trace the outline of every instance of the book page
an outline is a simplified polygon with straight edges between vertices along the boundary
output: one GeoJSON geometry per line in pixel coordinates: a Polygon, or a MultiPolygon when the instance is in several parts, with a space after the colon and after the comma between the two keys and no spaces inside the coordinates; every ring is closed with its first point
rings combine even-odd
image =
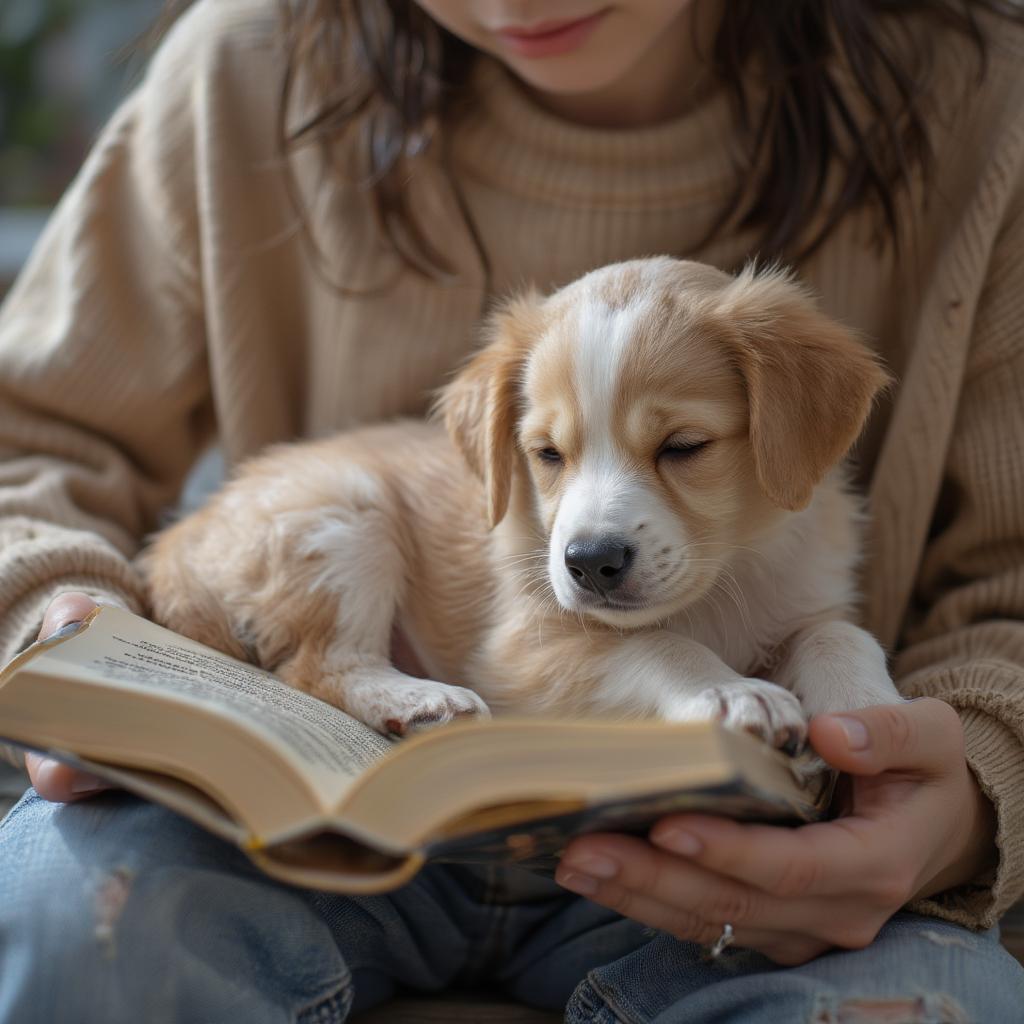
{"type": "Polygon", "coordinates": [[[295,764],[328,799],[335,800],[359,774],[394,748],[390,741],[335,707],[290,687],[272,675],[117,608],[102,608],[83,631],[37,657],[32,668],[72,676],[87,676],[136,688],[153,690],[230,717],[256,731],[295,764]]]}

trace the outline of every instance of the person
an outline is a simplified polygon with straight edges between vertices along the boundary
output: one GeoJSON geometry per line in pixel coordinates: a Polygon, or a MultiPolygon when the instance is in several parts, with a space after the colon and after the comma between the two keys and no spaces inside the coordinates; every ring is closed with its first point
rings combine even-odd
{"type": "Polygon", "coordinates": [[[792,830],[683,815],[660,820],[647,838],[592,834],[568,846],[555,882],[520,870],[437,865],[389,896],[345,898],[279,885],[262,876],[241,853],[171,814],[37,755],[26,759],[34,784],[0,827],[0,1018],[6,1021],[339,1021],[398,990],[486,984],[574,1021],[791,1020],[1009,1021],[1020,1017],[1023,971],[998,943],[997,919],[1024,891],[1024,471],[1018,445],[1024,385],[1024,80],[1024,29],[1013,3],[705,0],[387,0],[201,0],[175,20],[142,82],[116,113],[58,208],[0,316],[0,654],[7,656],[105,602],[146,610],[131,557],[215,435],[231,465],[269,443],[423,410],[426,397],[470,350],[486,302],[529,280],[544,289],[614,260],[665,252],[735,268],[754,255],[791,261],[831,313],[860,330],[898,378],[856,449],[856,479],[870,499],[863,620],[889,649],[904,703],[811,722],[816,750],[845,774],[838,818],[792,830]]]}

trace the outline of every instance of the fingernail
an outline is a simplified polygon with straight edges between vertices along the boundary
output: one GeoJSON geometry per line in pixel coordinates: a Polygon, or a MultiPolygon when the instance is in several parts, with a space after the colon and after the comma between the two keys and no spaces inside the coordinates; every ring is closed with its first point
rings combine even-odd
{"type": "Polygon", "coordinates": [[[610,879],[619,873],[619,864],[610,857],[594,854],[574,855],[562,861],[563,866],[569,871],[577,871],[585,875],[600,879],[610,879]]]}
{"type": "Polygon", "coordinates": [[[854,751],[864,751],[870,746],[870,738],[867,728],[859,719],[843,715],[833,715],[834,720],[838,722],[846,735],[849,748],[854,751]]]}
{"type": "Polygon", "coordinates": [[[74,634],[82,624],[81,620],[76,620],[62,625],[42,639],[47,641],[66,637],[74,634]]]}
{"type": "Polygon", "coordinates": [[[703,848],[703,843],[694,834],[678,829],[669,829],[662,832],[651,833],[651,838],[654,843],[663,848],[678,854],[688,856],[694,856],[700,853],[703,848]]]}
{"type": "Polygon", "coordinates": [[[97,776],[82,773],[75,776],[71,788],[72,793],[77,794],[86,793],[108,788],[109,784],[97,776]]]}
{"type": "Polygon", "coordinates": [[[556,872],[555,879],[558,884],[567,889],[578,894],[588,896],[593,895],[597,891],[599,884],[594,878],[559,868],[556,872]]]}

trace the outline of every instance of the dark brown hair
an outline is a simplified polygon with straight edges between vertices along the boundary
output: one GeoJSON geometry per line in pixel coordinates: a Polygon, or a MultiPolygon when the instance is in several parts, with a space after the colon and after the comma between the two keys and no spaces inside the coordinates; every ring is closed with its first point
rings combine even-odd
{"type": "MultiPolygon", "coordinates": [[[[965,34],[974,42],[980,76],[984,74],[988,45],[979,16],[983,11],[1021,20],[1024,10],[1016,0],[725,0],[709,57],[718,80],[731,92],[737,130],[745,154],[733,191],[712,228],[712,235],[731,225],[757,231],[759,255],[797,262],[813,252],[849,212],[869,204],[878,211],[878,242],[901,243],[897,201],[917,171],[926,180],[933,159],[927,128],[926,99],[934,48],[945,30],[965,34]],[[839,84],[841,75],[855,87],[839,84]]],[[[311,143],[320,145],[329,168],[338,137],[356,131],[362,144],[364,183],[385,236],[406,266],[435,277],[453,272],[442,254],[422,232],[406,202],[403,185],[415,156],[436,141],[438,124],[455,116],[474,50],[435,23],[411,0],[280,0],[283,43],[287,54],[278,115],[279,146],[284,154],[311,143]],[[315,114],[299,125],[289,126],[287,115],[300,78],[311,87],[317,102],[315,114]]],[[[447,176],[485,268],[488,260],[453,174],[447,176]]],[[[193,0],[170,0],[165,20],[169,22],[193,0]]],[[[293,179],[289,181],[293,198],[304,215],[293,179]]]]}

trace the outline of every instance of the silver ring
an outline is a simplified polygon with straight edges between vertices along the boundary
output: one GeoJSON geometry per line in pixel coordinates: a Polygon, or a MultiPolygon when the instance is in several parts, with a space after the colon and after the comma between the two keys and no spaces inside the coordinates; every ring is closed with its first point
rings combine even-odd
{"type": "Polygon", "coordinates": [[[712,960],[718,958],[721,954],[734,940],[734,931],[731,924],[725,922],[722,932],[709,951],[709,956],[712,960]]]}

